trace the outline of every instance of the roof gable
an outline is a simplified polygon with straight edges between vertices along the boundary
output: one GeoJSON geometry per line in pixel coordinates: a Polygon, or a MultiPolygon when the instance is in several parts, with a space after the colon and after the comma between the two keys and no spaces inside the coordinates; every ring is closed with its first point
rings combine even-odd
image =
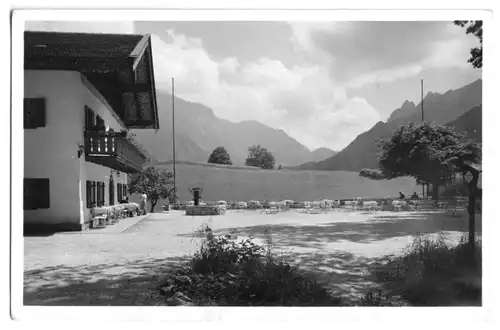
{"type": "Polygon", "coordinates": [[[40,70],[67,70],[78,71],[85,75],[88,79],[105,98],[128,128],[159,128],[158,114],[154,78],[152,53],[149,35],[97,34],[79,33],[43,32],[30,32],[25,32],[25,69],[40,70]]]}

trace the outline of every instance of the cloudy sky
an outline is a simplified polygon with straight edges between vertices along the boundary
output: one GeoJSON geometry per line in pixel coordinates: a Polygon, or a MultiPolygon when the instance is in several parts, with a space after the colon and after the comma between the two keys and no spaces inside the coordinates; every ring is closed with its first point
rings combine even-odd
{"type": "Polygon", "coordinates": [[[424,77],[425,91],[442,92],[457,88],[480,78],[482,72],[468,65],[469,49],[477,44],[477,40],[449,22],[164,22],[29,22],[26,29],[84,32],[129,33],[152,33],[156,87],[170,92],[171,76],[176,78],[176,95],[190,101],[202,103],[212,108],[217,116],[233,121],[257,120],[271,127],[280,128],[309,148],[326,147],[339,150],[346,146],[359,134],[369,129],[379,120],[384,120],[407,99],[418,103],[420,98],[420,78],[424,77]]]}

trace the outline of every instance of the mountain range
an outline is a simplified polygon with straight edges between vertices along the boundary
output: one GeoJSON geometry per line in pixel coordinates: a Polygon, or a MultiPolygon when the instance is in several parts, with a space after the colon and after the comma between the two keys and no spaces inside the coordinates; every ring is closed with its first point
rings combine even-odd
{"type": "MultiPolygon", "coordinates": [[[[219,146],[225,147],[235,165],[243,165],[248,153],[248,149],[251,145],[260,144],[272,152],[276,160],[276,165],[296,165],[311,161],[316,161],[330,157],[336,153],[328,148],[320,148],[312,151],[288,135],[282,130],[269,127],[256,121],[244,121],[236,123],[217,117],[211,109],[202,104],[189,102],[175,96],[175,116],[176,160],[196,162],[206,162],[212,150],[219,146]]],[[[157,101],[159,110],[160,130],[156,132],[149,132],[145,130],[134,130],[137,140],[148,149],[154,160],[159,161],[167,161],[172,159],[172,94],[159,90],[157,96],[157,101]]]]}
{"type": "MultiPolygon", "coordinates": [[[[387,139],[391,137],[394,130],[401,125],[411,122],[422,122],[422,102],[417,105],[410,101],[405,101],[400,108],[394,110],[386,122],[379,121],[369,130],[359,135],[345,148],[333,156],[322,161],[308,162],[294,168],[297,169],[320,170],[337,170],[358,171],[364,168],[377,168],[379,148],[377,144],[380,139],[387,139]]],[[[432,121],[439,124],[455,127],[455,131],[467,134],[470,138],[481,142],[482,126],[482,80],[481,79],[455,90],[450,90],[443,94],[429,92],[423,100],[424,116],[424,121],[432,121]]]]}
{"type": "MultiPolygon", "coordinates": [[[[379,149],[377,142],[381,139],[389,138],[396,127],[409,122],[421,122],[422,105],[407,100],[398,108],[393,111],[386,122],[380,121],[367,131],[359,135],[345,148],[339,152],[326,148],[319,148],[312,151],[287,134],[283,130],[271,128],[257,121],[244,121],[236,123],[217,117],[210,108],[202,104],[185,101],[175,96],[176,160],[205,163],[212,150],[219,146],[224,146],[229,153],[234,165],[243,165],[250,145],[260,144],[275,155],[276,165],[282,165],[290,169],[358,171],[364,168],[376,168],[379,149]]],[[[465,133],[475,140],[481,141],[482,127],[482,80],[479,80],[455,90],[450,90],[443,94],[429,92],[424,99],[424,119],[455,127],[457,131],[465,133]]],[[[134,130],[137,140],[147,148],[155,161],[163,162],[172,160],[172,94],[159,90],[157,94],[157,101],[159,110],[160,130],[156,132],[144,130],[134,130]]]]}

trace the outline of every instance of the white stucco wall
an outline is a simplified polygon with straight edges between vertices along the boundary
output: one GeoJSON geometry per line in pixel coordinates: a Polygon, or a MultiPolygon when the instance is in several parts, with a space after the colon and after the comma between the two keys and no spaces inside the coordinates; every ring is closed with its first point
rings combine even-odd
{"type": "MultiPolygon", "coordinates": [[[[86,207],[86,180],[102,181],[106,183],[105,200],[109,204],[109,177],[112,169],[85,161],[85,156],[77,157],[78,145],[84,144],[84,137],[85,105],[89,106],[93,111],[104,119],[105,123],[117,131],[124,127],[112,116],[111,111],[88,87],[78,72],[64,71],[44,71],[24,70],[24,85],[25,97],[44,97],[46,101],[46,127],[34,129],[25,129],[24,136],[24,178],[50,178],[50,209],[28,210],[24,211],[24,221],[28,224],[58,224],[62,223],[81,224],[88,220],[89,211],[86,207]]],[[[114,176],[115,192],[115,199],[117,199],[116,183],[127,183],[127,176],[124,172],[118,177],[114,176]]]]}

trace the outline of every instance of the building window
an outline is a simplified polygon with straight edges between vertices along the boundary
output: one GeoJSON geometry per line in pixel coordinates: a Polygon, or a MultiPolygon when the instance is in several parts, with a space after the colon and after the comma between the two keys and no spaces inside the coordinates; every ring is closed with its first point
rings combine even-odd
{"type": "Polygon", "coordinates": [[[39,127],[46,127],[46,103],[45,98],[24,98],[24,129],[35,129],[39,127]]]}
{"type": "Polygon", "coordinates": [[[121,202],[125,197],[127,197],[127,186],[128,185],[119,183],[117,184],[118,196],[118,200],[121,204],[121,202]]]}
{"type": "Polygon", "coordinates": [[[86,204],[87,208],[91,208],[93,206],[92,195],[92,182],[88,180],[86,182],[86,204]]]}
{"type": "Polygon", "coordinates": [[[86,106],[84,107],[85,111],[85,129],[88,130],[105,130],[105,123],[103,119],[93,111],[90,107],[86,106]]]}
{"type": "Polygon", "coordinates": [[[24,210],[45,209],[50,209],[50,180],[47,178],[24,178],[24,196],[23,205],[24,210]]]}
{"type": "Polygon", "coordinates": [[[96,119],[95,114],[92,109],[87,106],[85,106],[85,128],[86,130],[90,130],[94,128],[95,126],[96,119]]]}
{"type": "Polygon", "coordinates": [[[106,126],[105,128],[105,123],[103,119],[98,115],[96,115],[96,128],[99,130],[105,130],[106,126]]]}
{"type": "Polygon", "coordinates": [[[96,185],[97,195],[96,202],[97,206],[103,206],[105,203],[105,183],[103,182],[97,182],[96,185]]]}
{"type": "Polygon", "coordinates": [[[120,202],[122,201],[124,196],[123,197],[123,193],[122,184],[121,183],[117,183],[117,193],[118,203],[122,203],[120,202]]]}
{"type": "Polygon", "coordinates": [[[99,182],[91,181],[87,180],[89,181],[86,181],[86,192],[87,204],[87,208],[91,208],[97,206],[98,204],[97,197],[99,193],[98,188],[99,182]]]}

